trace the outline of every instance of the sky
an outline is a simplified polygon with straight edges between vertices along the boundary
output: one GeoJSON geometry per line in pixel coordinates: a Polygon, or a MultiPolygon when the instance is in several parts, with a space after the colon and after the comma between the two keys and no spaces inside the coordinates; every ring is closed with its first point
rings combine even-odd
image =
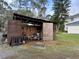
{"type": "Polygon", "coordinates": [[[72,15],[77,14],[79,13],[79,0],[71,0],[70,14],[72,15]]]}
{"type": "MultiPolygon", "coordinates": [[[[69,13],[70,15],[74,15],[79,13],[79,6],[78,8],[79,4],[79,0],[71,0],[71,7],[68,9],[70,9],[69,13]]],[[[47,14],[51,14],[52,16],[53,13],[52,8],[51,10],[52,4],[52,0],[48,0],[49,4],[48,2],[47,14]]],[[[12,1],[13,0],[4,0],[6,1],[10,4],[12,1]]]]}

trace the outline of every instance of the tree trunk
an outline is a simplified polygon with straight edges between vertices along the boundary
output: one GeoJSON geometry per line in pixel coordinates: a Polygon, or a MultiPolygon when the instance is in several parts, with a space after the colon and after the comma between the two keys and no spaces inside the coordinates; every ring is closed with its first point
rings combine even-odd
{"type": "Polygon", "coordinates": [[[57,28],[57,24],[54,24],[53,29],[54,36],[53,34],[54,40],[56,40],[56,34],[57,28]]]}

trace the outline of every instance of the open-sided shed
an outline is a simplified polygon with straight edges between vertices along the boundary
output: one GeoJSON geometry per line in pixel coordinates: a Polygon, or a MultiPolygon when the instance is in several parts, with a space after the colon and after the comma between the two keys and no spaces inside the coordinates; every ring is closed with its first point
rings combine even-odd
{"type": "MultiPolygon", "coordinates": [[[[9,44],[14,43],[15,39],[16,39],[17,42],[20,38],[21,39],[21,36],[29,37],[28,38],[29,41],[30,39],[33,40],[35,39],[32,39],[33,34],[36,33],[40,33],[36,35],[39,35],[39,39],[36,40],[53,40],[53,23],[50,22],[50,21],[39,19],[26,16],[22,15],[21,15],[14,13],[13,16],[13,20],[9,20],[8,23],[8,33],[7,34],[8,38],[8,42],[9,44]],[[16,38],[14,38],[15,36],[16,38]],[[19,38],[17,38],[18,36],[19,38]]],[[[26,40],[27,40],[27,39],[26,38],[26,40]]],[[[20,41],[19,40],[19,42],[20,42],[20,41]]]]}

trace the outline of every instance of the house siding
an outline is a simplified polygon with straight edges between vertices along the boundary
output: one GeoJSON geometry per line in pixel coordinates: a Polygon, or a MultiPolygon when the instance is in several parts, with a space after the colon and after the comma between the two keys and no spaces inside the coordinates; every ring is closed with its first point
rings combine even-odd
{"type": "Polygon", "coordinates": [[[79,34],[79,26],[78,25],[74,25],[72,26],[68,26],[68,34],[79,34]]]}
{"type": "Polygon", "coordinates": [[[70,16],[70,17],[66,19],[66,21],[64,25],[65,25],[64,30],[67,31],[68,31],[68,26],[77,26],[75,25],[79,24],[79,14],[75,14],[77,15],[70,16]],[[75,23],[76,22],[78,23],[75,23]],[[72,23],[72,24],[71,25],[71,23],[72,23]],[[70,25],[67,25],[68,24],[70,25]]]}

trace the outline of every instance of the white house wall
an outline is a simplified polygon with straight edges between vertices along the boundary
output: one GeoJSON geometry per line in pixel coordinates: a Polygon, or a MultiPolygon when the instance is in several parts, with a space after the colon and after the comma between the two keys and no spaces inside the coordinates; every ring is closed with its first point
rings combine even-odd
{"type": "Polygon", "coordinates": [[[79,21],[79,17],[75,17],[77,18],[74,18],[74,21],[79,21]]]}
{"type": "Polygon", "coordinates": [[[68,34],[79,34],[79,26],[73,25],[75,26],[68,26],[68,34]]]}
{"type": "Polygon", "coordinates": [[[66,19],[66,21],[64,29],[66,31],[68,31],[68,26],[66,24],[72,23],[78,21],[79,21],[79,17],[76,17],[72,19],[66,19]]]}
{"type": "Polygon", "coordinates": [[[68,31],[68,27],[65,22],[64,29],[66,31],[68,31]]]}

